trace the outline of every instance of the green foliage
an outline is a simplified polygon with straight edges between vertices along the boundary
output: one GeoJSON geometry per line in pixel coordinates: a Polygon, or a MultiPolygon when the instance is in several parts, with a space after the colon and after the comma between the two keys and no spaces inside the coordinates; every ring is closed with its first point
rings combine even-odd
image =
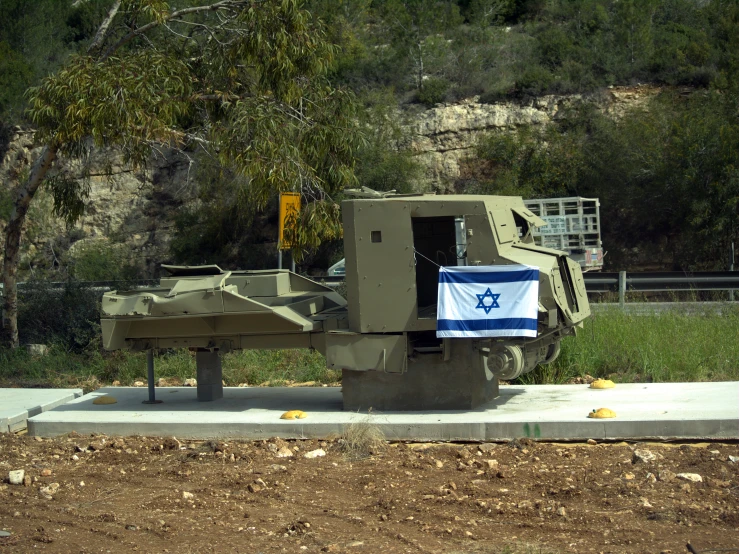
{"type": "Polygon", "coordinates": [[[139,277],[137,268],[130,262],[130,252],[123,244],[112,244],[105,240],[83,240],[73,246],[72,251],[68,254],[69,262],[69,273],[72,278],[78,281],[123,281],[135,279],[139,277]]]}
{"type": "MultiPolygon", "coordinates": [[[[190,11],[176,12],[165,2],[157,0],[126,0],[114,21],[128,20],[128,29],[107,36],[90,54],[74,56],[57,72],[29,91],[30,118],[37,127],[36,139],[47,143],[64,155],[85,160],[92,147],[116,147],[135,168],[146,165],[157,145],[204,150],[239,178],[220,181],[231,186],[229,208],[250,212],[262,210],[282,191],[300,191],[306,208],[300,219],[302,226],[295,236],[296,253],[337,237],[338,209],[330,206],[333,197],[347,185],[355,184],[353,154],[360,141],[356,123],[356,105],[352,92],[330,86],[326,77],[336,49],[326,39],[326,33],[297,0],[221,3],[192,2],[190,11]],[[145,32],[146,40],[137,37],[145,32]]],[[[84,181],[69,180],[52,172],[50,184],[56,213],[72,224],[83,212],[89,190],[84,181]]]]}
{"type": "Polygon", "coordinates": [[[40,281],[27,282],[19,297],[18,325],[21,343],[55,344],[61,349],[71,352],[81,352],[100,341],[99,314],[100,292],[81,283],[72,280],[57,284],[40,281]]]}
{"type": "Polygon", "coordinates": [[[604,241],[609,251],[608,263],[617,268],[626,268],[645,261],[679,269],[725,269],[730,242],[739,243],[739,135],[739,123],[734,116],[736,105],[733,95],[707,92],[684,98],[668,93],[658,96],[646,109],[634,111],[617,120],[584,108],[542,130],[522,129],[516,134],[498,133],[483,139],[477,149],[477,160],[470,163],[468,186],[477,191],[539,197],[576,195],[600,198],[604,241]]]}
{"type": "Polygon", "coordinates": [[[431,78],[423,81],[421,87],[418,92],[418,100],[420,102],[428,107],[432,107],[435,105],[444,101],[450,86],[449,82],[443,79],[435,78],[431,78]]]}
{"type": "Polygon", "coordinates": [[[401,193],[417,192],[420,187],[420,165],[404,147],[410,141],[401,125],[401,111],[391,91],[385,89],[366,93],[362,98],[364,106],[362,123],[366,130],[366,140],[357,151],[356,174],[359,184],[380,191],[396,190],[401,193]]]}
{"type": "Polygon", "coordinates": [[[0,118],[5,118],[14,119],[13,112],[18,111],[18,107],[22,102],[22,95],[31,82],[32,74],[32,69],[22,55],[12,49],[7,42],[0,41],[0,118]]]}

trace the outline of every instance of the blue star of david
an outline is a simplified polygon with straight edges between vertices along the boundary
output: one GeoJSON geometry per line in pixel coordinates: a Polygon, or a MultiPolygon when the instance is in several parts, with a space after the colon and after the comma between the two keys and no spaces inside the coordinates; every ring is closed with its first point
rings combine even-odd
{"type": "Polygon", "coordinates": [[[492,308],[500,308],[498,301],[500,294],[493,294],[488,286],[488,288],[484,294],[476,294],[479,301],[476,307],[478,309],[483,309],[487,315],[489,314],[492,308]],[[493,301],[490,305],[485,304],[484,299],[489,298],[493,301]]]}

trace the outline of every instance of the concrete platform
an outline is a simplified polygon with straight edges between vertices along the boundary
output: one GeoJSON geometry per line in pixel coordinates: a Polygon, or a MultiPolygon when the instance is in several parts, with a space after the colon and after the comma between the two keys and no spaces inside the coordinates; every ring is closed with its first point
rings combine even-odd
{"type": "Polygon", "coordinates": [[[82,396],[83,389],[34,389],[12,388],[0,388],[0,432],[15,432],[26,428],[26,423],[28,418],[36,415],[82,396]]]}
{"type": "Polygon", "coordinates": [[[502,386],[497,399],[476,410],[427,412],[361,413],[343,411],[340,388],[225,388],[223,400],[197,403],[195,388],[157,388],[157,397],[164,403],[151,405],[141,404],[148,396],[145,388],[104,388],[29,419],[28,428],[31,435],[53,436],[75,431],[82,434],[101,433],[112,435],[174,436],[189,438],[232,438],[259,439],[278,436],[285,438],[322,438],[341,434],[348,424],[367,421],[379,426],[389,440],[453,440],[488,441],[525,437],[556,440],[611,439],[739,439],[739,382],[714,383],[622,384],[611,390],[593,390],[584,385],[502,386]],[[617,412],[617,418],[606,420],[587,419],[587,413],[602,406],[617,412]],[[291,421],[278,419],[282,412],[298,408],[308,413],[307,419],[291,421]],[[93,405],[93,399],[104,394],[113,395],[119,402],[111,405],[93,405]]]}

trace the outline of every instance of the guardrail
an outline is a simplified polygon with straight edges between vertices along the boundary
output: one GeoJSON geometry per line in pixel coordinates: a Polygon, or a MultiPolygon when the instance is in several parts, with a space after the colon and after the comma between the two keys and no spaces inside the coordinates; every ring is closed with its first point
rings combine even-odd
{"type": "Polygon", "coordinates": [[[735,290],[739,290],[739,272],[728,271],[720,272],[648,272],[628,273],[624,271],[609,273],[585,273],[584,276],[587,293],[618,292],[620,305],[624,303],[627,292],[712,291],[730,291],[729,299],[733,301],[733,294],[735,290]]]}
{"type": "MultiPolygon", "coordinates": [[[[624,304],[627,292],[711,291],[734,291],[739,290],[739,272],[734,271],[712,272],[635,272],[631,273],[623,272],[612,272],[584,273],[584,277],[587,293],[594,293],[619,292],[619,303],[624,304]]],[[[343,276],[323,277],[318,279],[329,285],[345,281],[343,276]]]]}

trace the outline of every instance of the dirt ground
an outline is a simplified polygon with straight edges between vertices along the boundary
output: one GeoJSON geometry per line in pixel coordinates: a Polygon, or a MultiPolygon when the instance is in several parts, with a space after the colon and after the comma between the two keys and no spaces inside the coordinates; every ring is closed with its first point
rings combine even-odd
{"type": "Polygon", "coordinates": [[[0,436],[0,528],[11,534],[0,538],[0,552],[205,552],[492,553],[637,552],[686,553],[689,541],[696,552],[739,552],[739,464],[729,458],[739,456],[739,444],[564,444],[521,441],[497,444],[374,444],[366,457],[343,438],[326,441],[179,441],[173,438],[110,437],[73,435],[48,440],[10,434],[0,436]],[[9,470],[25,470],[22,484],[9,484],[9,470]],[[304,454],[322,449],[326,455],[307,459],[304,454]],[[685,473],[700,475],[701,482],[686,481],[685,473]]]}

